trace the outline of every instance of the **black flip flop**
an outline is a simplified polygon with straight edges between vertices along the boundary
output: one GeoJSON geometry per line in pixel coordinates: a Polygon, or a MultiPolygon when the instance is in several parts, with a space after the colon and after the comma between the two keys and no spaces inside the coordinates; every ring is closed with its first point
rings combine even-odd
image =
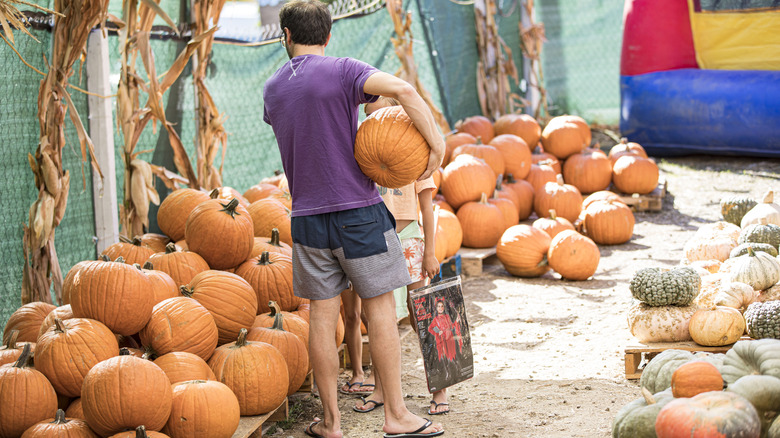
{"type": "Polygon", "coordinates": [[[425,419],[426,421],[424,425],[418,429],[412,432],[395,434],[391,434],[385,433],[383,438],[423,438],[439,436],[444,434],[444,430],[436,432],[426,433],[421,432],[433,424],[429,419],[425,419]]]}
{"type": "Polygon", "coordinates": [[[427,411],[429,415],[440,415],[449,413],[449,404],[445,402],[441,403],[437,403],[431,399],[430,404],[434,404],[433,408],[429,408],[429,410],[427,411]],[[448,406],[447,410],[443,411],[435,412],[431,409],[436,409],[440,406],[448,406]]]}
{"type": "Polygon", "coordinates": [[[363,406],[368,405],[366,404],[373,403],[371,404],[375,405],[368,409],[359,409],[358,407],[354,406],[353,405],[353,410],[356,412],[361,413],[365,413],[370,412],[376,409],[385,405],[381,402],[377,402],[373,400],[368,400],[367,401],[365,397],[360,397],[363,403],[363,406]]]}
{"type": "Polygon", "coordinates": [[[344,384],[348,387],[347,391],[343,390],[343,385],[339,387],[338,392],[342,394],[348,395],[352,395],[356,392],[352,392],[351,389],[352,387],[357,386],[359,387],[364,386],[362,382],[354,382],[352,383],[348,383],[344,384]]]}
{"type": "Polygon", "coordinates": [[[308,436],[315,438],[324,438],[323,436],[313,431],[313,427],[321,422],[321,420],[319,421],[314,421],[312,422],[305,428],[304,433],[308,436]]]}

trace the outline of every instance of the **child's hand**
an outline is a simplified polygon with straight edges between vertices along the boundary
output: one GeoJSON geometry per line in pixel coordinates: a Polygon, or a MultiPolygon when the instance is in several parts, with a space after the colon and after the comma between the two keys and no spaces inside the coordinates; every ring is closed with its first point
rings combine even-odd
{"type": "Polygon", "coordinates": [[[440,265],[434,254],[425,250],[422,266],[423,270],[428,278],[433,278],[439,273],[440,269],[440,265]]]}

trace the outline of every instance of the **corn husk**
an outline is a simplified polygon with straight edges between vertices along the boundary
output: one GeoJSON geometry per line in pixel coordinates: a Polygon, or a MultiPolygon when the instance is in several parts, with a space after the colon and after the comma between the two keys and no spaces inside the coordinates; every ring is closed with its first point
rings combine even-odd
{"type": "Polygon", "coordinates": [[[477,85],[480,104],[483,115],[493,120],[504,114],[515,112],[518,108],[516,99],[511,99],[512,96],[509,79],[514,79],[515,83],[519,84],[518,72],[512,60],[512,52],[499,35],[495,17],[497,10],[495,0],[475,0],[474,5],[478,53],[479,57],[477,68],[477,85]]]}
{"type": "Polygon", "coordinates": [[[531,104],[535,107],[534,116],[538,121],[542,116],[549,117],[549,113],[547,91],[544,85],[544,79],[541,58],[543,44],[546,40],[544,24],[534,22],[534,0],[528,0],[524,2],[525,12],[530,25],[524,27],[522,23],[519,23],[519,30],[521,38],[521,50],[524,57],[530,61],[531,66],[530,70],[531,74],[530,80],[528,86],[537,89],[539,94],[539,101],[531,104]]]}

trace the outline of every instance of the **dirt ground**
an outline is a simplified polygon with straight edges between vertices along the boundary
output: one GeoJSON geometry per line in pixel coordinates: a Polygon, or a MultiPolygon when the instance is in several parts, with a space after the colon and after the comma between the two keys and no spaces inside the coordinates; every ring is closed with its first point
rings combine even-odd
{"type": "MultiPolygon", "coordinates": [[[[728,194],[746,194],[759,199],[768,188],[780,188],[780,160],[725,157],[687,157],[659,160],[659,166],[669,185],[662,212],[636,214],[637,221],[631,241],[622,245],[601,247],[601,258],[596,276],[585,282],[562,281],[557,274],[549,273],[539,279],[522,279],[511,277],[494,257],[488,260],[483,276],[463,278],[475,361],[475,377],[450,389],[451,413],[433,418],[442,423],[450,437],[610,437],[613,417],[624,404],[640,396],[637,382],[624,379],[623,351],[626,345],[635,342],[627,329],[626,314],[631,302],[628,283],[635,270],[647,267],[679,264],[684,243],[701,224],[720,220],[719,200],[728,194]]],[[[428,407],[428,393],[416,338],[412,334],[402,341],[403,385],[408,406],[421,416],[428,407]]],[[[380,437],[383,418],[381,410],[360,414],[350,410],[356,401],[348,396],[340,396],[344,437],[380,437]]],[[[313,416],[322,414],[319,401],[311,396],[297,395],[290,399],[292,410],[290,420],[270,436],[304,438],[303,430],[313,416]]],[[[341,381],[349,376],[343,372],[341,381]]]]}

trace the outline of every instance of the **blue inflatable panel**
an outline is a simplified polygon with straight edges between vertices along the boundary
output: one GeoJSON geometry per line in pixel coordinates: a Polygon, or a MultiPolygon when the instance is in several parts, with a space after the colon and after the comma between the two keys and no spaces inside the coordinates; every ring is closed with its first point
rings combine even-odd
{"type": "Polygon", "coordinates": [[[621,76],[621,112],[620,129],[623,136],[642,145],[651,155],[668,156],[694,154],[780,157],[780,71],[739,71],[683,69],[628,76],[621,76]]]}

